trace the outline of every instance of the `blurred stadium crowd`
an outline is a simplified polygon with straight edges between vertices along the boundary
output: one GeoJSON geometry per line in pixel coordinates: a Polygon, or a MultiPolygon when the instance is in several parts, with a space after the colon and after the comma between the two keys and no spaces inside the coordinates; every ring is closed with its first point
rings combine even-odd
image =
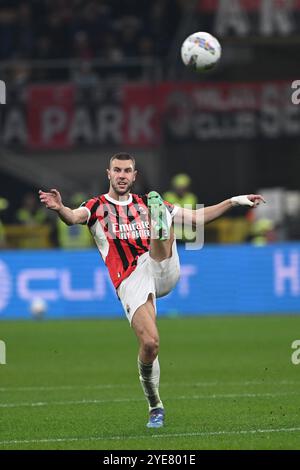
{"type": "MultiPolygon", "coordinates": [[[[126,1],[118,0],[93,0],[89,1],[79,0],[37,0],[25,1],[7,0],[0,3],[0,60],[4,61],[13,60],[22,61],[23,65],[28,60],[41,61],[71,59],[88,61],[100,59],[104,61],[108,59],[116,63],[133,58],[146,58],[166,55],[172,38],[178,26],[183,1],[175,0],[130,0],[126,1]]],[[[44,78],[40,71],[35,70],[31,73],[31,80],[44,78]]],[[[57,71],[51,78],[61,78],[57,71]]]]}
{"type": "Polygon", "coordinates": [[[86,59],[112,57],[118,58],[127,57],[145,56],[145,54],[162,55],[166,54],[171,39],[176,29],[180,15],[180,0],[126,0],[93,0],[89,1],[79,0],[37,0],[25,1],[7,0],[0,3],[0,59],[4,60],[12,58],[43,60],[65,58],[75,58],[86,59]]]}

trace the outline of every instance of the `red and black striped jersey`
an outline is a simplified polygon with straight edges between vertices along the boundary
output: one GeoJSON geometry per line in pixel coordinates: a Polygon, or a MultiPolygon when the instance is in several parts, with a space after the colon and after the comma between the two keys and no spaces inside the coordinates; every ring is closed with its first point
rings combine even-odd
{"type": "MultiPolygon", "coordinates": [[[[130,194],[128,200],[124,201],[118,201],[113,199],[107,194],[94,197],[80,205],[88,210],[89,215],[87,224],[104,261],[106,265],[115,288],[119,286],[123,280],[133,272],[137,265],[137,261],[140,256],[149,251],[150,241],[150,226],[147,203],[147,195],[130,194]]],[[[174,216],[177,208],[173,205],[164,200],[164,202],[171,215],[174,216]]]]}

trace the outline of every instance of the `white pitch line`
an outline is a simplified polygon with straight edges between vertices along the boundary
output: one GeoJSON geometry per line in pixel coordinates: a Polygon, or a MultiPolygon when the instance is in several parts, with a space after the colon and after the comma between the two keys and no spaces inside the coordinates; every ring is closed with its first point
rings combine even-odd
{"type": "MultiPolygon", "coordinates": [[[[144,401],[144,398],[121,398],[117,399],[85,399],[81,400],[59,401],[30,402],[8,403],[0,403],[0,408],[34,407],[59,406],[66,406],[79,405],[94,404],[117,403],[144,401]]],[[[279,392],[277,393],[255,393],[223,394],[198,395],[170,397],[164,399],[167,400],[173,401],[182,400],[223,399],[230,398],[269,398],[283,396],[300,395],[300,392],[279,392]]]]}
{"type": "Polygon", "coordinates": [[[8,440],[0,441],[0,445],[27,444],[52,443],[64,442],[97,441],[108,441],[113,440],[124,441],[128,440],[151,439],[159,438],[160,440],[164,438],[193,437],[203,437],[227,435],[241,435],[265,433],[300,432],[300,427],[294,427],[292,428],[279,428],[261,429],[229,430],[214,431],[187,433],[174,433],[166,434],[162,433],[156,434],[136,435],[130,436],[110,436],[106,437],[102,436],[78,437],[70,438],[72,437],[58,438],[49,438],[25,440],[8,440]]]}
{"type": "Polygon", "coordinates": [[[0,408],[6,408],[27,407],[42,407],[54,405],[55,406],[61,406],[88,404],[95,404],[114,403],[133,402],[140,401],[144,401],[144,398],[139,398],[135,399],[131,398],[122,398],[118,399],[105,399],[101,400],[97,399],[72,400],[68,401],[62,401],[40,402],[31,402],[9,403],[0,403],[0,408]]]}
{"type": "MultiPolygon", "coordinates": [[[[119,384],[116,383],[112,384],[80,385],[71,385],[49,386],[6,387],[0,387],[0,392],[11,392],[42,391],[46,391],[73,390],[82,389],[87,390],[92,389],[98,390],[104,389],[135,388],[138,386],[135,384],[119,384]]],[[[220,382],[216,381],[206,382],[201,382],[189,383],[185,382],[181,383],[162,383],[159,387],[167,387],[171,386],[182,387],[199,387],[222,386],[229,386],[262,385],[299,385],[300,381],[287,381],[285,380],[276,382],[274,381],[254,381],[220,382]]]]}
{"type": "Polygon", "coordinates": [[[50,386],[39,386],[17,387],[0,387],[0,392],[16,392],[20,391],[24,392],[29,391],[50,391],[69,390],[86,389],[84,390],[93,389],[102,389],[125,388],[132,388],[136,386],[133,384],[118,384],[108,384],[86,385],[72,385],[50,386]]]}

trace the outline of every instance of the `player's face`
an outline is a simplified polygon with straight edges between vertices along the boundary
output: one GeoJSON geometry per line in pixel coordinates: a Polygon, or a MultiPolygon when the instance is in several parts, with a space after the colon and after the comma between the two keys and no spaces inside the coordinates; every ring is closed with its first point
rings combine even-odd
{"type": "Polygon", "coordinates": [[[134,166],[132,160],[118,160],[116,159],[112,161],[111,166],[107,171],[111,186],[115,192],[118,196],[124,195],[130,191],[132,187],[136,177],[136,170],[134,170],[134,166]]]}

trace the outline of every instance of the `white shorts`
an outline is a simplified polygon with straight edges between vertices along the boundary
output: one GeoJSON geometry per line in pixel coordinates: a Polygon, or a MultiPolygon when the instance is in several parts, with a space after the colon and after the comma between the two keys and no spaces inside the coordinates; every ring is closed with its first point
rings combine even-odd
{"type": "Polygon", "coordinates": [[[174,240],[172,247],[172,256],[160,262],[158,262],[151,258],[148,252],[144,254],[139,258],[136,269],[131,273],[129,277],[123,280],[117,291],[125,312],[130,324],[137,309],[147,301],[149,294],[153,294],[154,307],[156,312],[156,298],[162,297],[168,294],[174,288],[180,277],[180,265],[177,251],[176,240],[174,240]]]}

